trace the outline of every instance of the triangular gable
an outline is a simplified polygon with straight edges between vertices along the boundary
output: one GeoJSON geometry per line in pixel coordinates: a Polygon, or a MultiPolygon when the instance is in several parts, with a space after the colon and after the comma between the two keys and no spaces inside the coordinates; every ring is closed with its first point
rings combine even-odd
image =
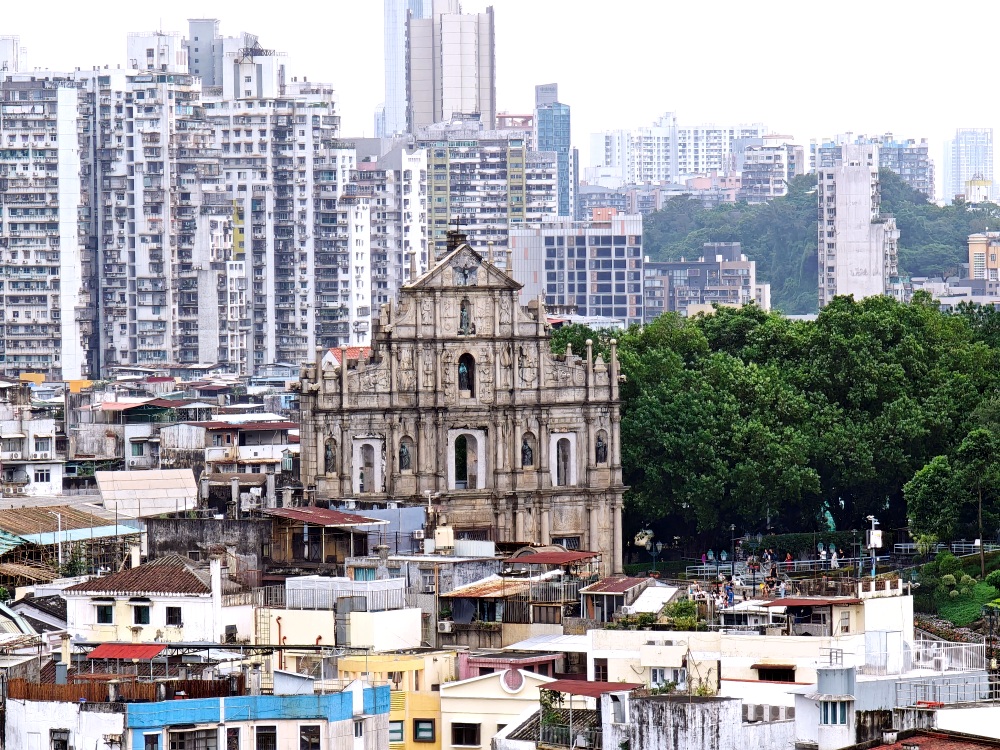
{"type": "Polygon", "coordinates": [[[456,288],[500,289],[514,291],[518,291],[524,286],[513,279],[466,243],[463,243],[448,253],[431,269],[412,281],[404,285],[405,290],[456,288]]]}

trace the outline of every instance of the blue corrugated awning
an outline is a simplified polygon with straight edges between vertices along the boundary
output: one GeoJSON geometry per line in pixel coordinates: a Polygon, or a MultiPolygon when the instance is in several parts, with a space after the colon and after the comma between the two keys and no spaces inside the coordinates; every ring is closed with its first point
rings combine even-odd
{"type": "Polygon", "coordinates": [[[38,534],[26,535],[21,537],[24,541],[42,546],[51,546],[60,542],[65,543],[87,540],[93,538],[100,538],[140,534],[139,530],[130,526],[120,525],[100,526],[64,530],[60,532],[46,532],[38,534]]]}
{"type": "Polygon", "coordinates": [[[20,537],[3,530],[0,530],[0,555],[1,555],[25,543],[24,539],[20,537]]]}

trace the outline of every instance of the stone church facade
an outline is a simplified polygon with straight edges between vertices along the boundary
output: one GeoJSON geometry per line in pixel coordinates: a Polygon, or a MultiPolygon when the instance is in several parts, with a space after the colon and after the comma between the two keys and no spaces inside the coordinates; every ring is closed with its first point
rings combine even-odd
{"type": "Polygon", "coordinates": [[[607,363],[590,351],[553,355],[541,300],[526,308],[519,303],[520,284],[452,233],[450,249],[432,269],[401,288],[398,306],[384,305],[374,329],[371,359],[353,362],[341,351],[341,366],[323,368],[321,350],[314,364],[302,368],[300,383],[302,481],[314,498],[336,505],[348,499],[377,505],[389,501],[405,504],[434,502],[439,518],[454,529],[456,536],[541,544],[560,543],[568,547],[601,552],[603,572],[622,572],[622,493],[618,363],[614,344],[607,363]]]}

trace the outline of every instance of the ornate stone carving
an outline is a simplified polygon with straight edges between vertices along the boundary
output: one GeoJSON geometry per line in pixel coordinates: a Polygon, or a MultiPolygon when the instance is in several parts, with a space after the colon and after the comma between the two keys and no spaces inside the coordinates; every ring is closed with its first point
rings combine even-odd
{"type": "Polygon", "coordinates": [[[503,388],[511,388],[512,364],[512,356],[509,344],[504,343],[500,345],[499,361],[501,366],[500,375],[500,383],[503,388]]]}
{"type": "Polygon", "coordinates": [[[453,273],[453,282],[455,286],[477,286],[479,265],[474,258],[468,255],[462,255],[454,259],[451,265],[453,273]]]}
{"type": "Polygon", "coordinates": [[[434,363],[433,350],[430,346],[426,346],[423,351],[423,387],[427,389],[432,389],[435,387],[434,376],[434,363]]]}
{"type": "Polygon", "coordinates": [[[529,348],[522,346],[519,351],[519,372],[522,386],[530,386],[534,384],[537,376],[537,364],[532,353],[529,348]]]}
{"type": "Polygon", "coordinates": [[[428,297],[423,297],[420,304],[420,312],[421,324],[425,326],[432,326],[434,322],[433,315],[433,301],[428,297]]]}
{"type": "Polygon", "coordinates": [[[492,403],[494,394],[494,374],[492,361],[488,352],[486,352],[481,357],[477,365],[477,373],[479,384],[479,397],[482,402],[487,403],[492,403]]]}
{"type": "Polygon", "coordinates": [[[511,312],[511,296],[505,293],[501,293],[499,302],[500,312],[500,325],[510,325],[512,321],[511,312]]]}
{"type": "Polygon", "coordinates": [[[397,384],[400,391],[408,392],[414,390],[416,374],[414,370],[413,355],[413,350],[409,348],[405,348],[400,351],[399,359],[397,367],[397,384]]]}

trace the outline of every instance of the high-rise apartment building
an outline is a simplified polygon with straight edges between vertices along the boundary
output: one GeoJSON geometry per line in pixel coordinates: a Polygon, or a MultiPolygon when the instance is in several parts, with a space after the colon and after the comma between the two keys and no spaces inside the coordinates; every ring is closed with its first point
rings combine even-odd
{"type": "Polygon", "coordinates": [[[427,151],[398,141],[385,153],[362,153],[362,148],[379,139],[362,139],[356,143],[358,150],[357,170],[350,176],[354,184],[348,188],[371,198],[372,311],[377,312],[380,306],[395,298],[401,285],[411,278],[413,270],[420,274],[428,267],[427,212],[428,187],[427,151]]]}
{"type": "Polygon", "coordinates": [[[741,306],[754,302],[765,310],[770,308],[769,284],[757,284],[755,263],[742,254],[740,242],[704,243],[703,255],[696,259],[681,259],[676,261],[654,262],[646,261],[644,265],[644,318],[647,323],[666,312],[673,312],[685,317],[710,310],[713,304],[728,306],[741,306]]]}
{"type": "Polygon", "coordinates": [[[94,100],[80,85],[68,79],[54,80],[41,76],[12,75],[0,77],[0,312],[0,374],[13,378],[24,372],[37,372],[52,380],[85,378],[93,374],[93,311],[90,285],[94,270],[88,223],[94,209],[85,155],[93,148],[93,133],[89,126],[94,100]]]}
{"type": "Polygon", "coordinates": [[[753,204],[765,203],[775,198],[787,195],[789,182],[796,176],[803,174],[804,164],[804,151],[802,147],[788,142],[789,138],[782,136],[769,136],[762,139],[753,139],[754,143],[745,145],[741,150],[738,158],[741,175],[740,200],[753,204]]]}
{"type": "Polygon", "coordinates": [[[926,138],[919,139],[898,139],[891,133],[875,136],[862,136],[853,137],[853,132],[836,136],[821,143],[812,143],[810,156],[814,169],[832,167],[841,155],[841,146],[848,144],[861,145],[879,145],[879,168],[888,169],[898,174],[905,183],[931,200],[936,196],[934,161],[929,156],[929,146],[926,138]]]}
{"type": "Polygon", "coordinates": [[[626,324],[641,323],[643,319],[643,283],[642,216],[615,215],[611,210],[606,217],[585,222],[553,221],[538,225],[513,228],[510,233],[510,249],[515,277],[525,283],[520,295],[524,304],[542,294],[546,305],[575,308],[578,315],[617,318],[626,324]]]}
{"type": "Polygon", "coordinates": [[[518,225],[552,220],[556,215],[557,158],[553,152],[534,152],[527,149],[523,134],[517,131],[500,131],[484,129],[478,118],[471,117],[436,125],[417,134],[416,143],[428,150],[429,220],[429,238],[438,257],[447,250],[447,231],[458,222],[470,245],[485,255],[491,242],[500,257],[507,244],[509,231],[518,225]]]}
{"type": "Polygon", "coordinates": [[[993,179],[993,128],[958,128],[953,139],[945,142],[945,149],[944,198],[947,203],[961,195],[971,202],[994,199],[997,194],[993,179]]]}
{"type": "Polygon", "coordinates": [[[20,38],[17,36],[0,36],[0,74],[6,75],[27,69],[26,54],[26,50],[20,46],[20,38]]]}
{"type": "Polygon", "coordinates": [[[407,124],[410,132],[452,119],[454,115],[477,114],[488,130],[495,126],[496,106],[495,40],[493,8],[489,6],[483,14],[462,14],[458,0],[435,0],[430,18],[409,17],[407,24],[407,124]]]}
{"type": "Polygon", "coordinates": [[[708,174],[712,171],[725,172],[734,170],[734,141],[750,138],[764,138],[768,129],[761,123],[732,125],[705,124],[686,126],[679,124],[676,113],[667,112],[650,127],[643,127],[630,131],[608,131],[591,135],[591,174],[605,170],[612,170],[623,184],[639,184],[647,182],[676,182],[683,177],[708,174]]]}
{"type": "Polygon", "coordinates": [[[384,0],[384,30],[385,99],[376,112],[376,138],[401,134],[407,132],[407,23],[410,18],[418,20],[426,19],[431,13],[432,0],[384,0]]]}
{"type": "Polygon", "coordinates": [[[202,19],[189,19],[188,37],[182,41],[187,55],[187,62],[190,74],[201,77],[203,88],[222,86],[224,77],[223,66],[227,59],[231,65],[232,60],[242,49],[251,48],[256,44],[256,38],[252,35],[242,35],[238,37],[222,37],[219,31],[220,21],[216,19],[206,18],[202,19]]]}
{"type": "Polygon", "coordinates": [[[817,169],[819,306],[823,307],[839,295],[853,295],[856,300],[871,296],[884,295],[902,297],[902,287],[898,274],[898,233],[894,217],[880,214],[879,167],[879,146],[875,144],[841,146],[841,155],[832,166],[817,169]]]}
{"type": "Polygon", "coordinates": [[[557,159],[557,211],[559,216],[570,217],[574,215],[573,199],[576,193],[573,178],[574,166],[572,162],[571,127],[570,107],[558,101],[558,84],[546,84],[535,87],[536,95],[534,124],[536,131],[535,141],[538,151],[555,152],[557,159]]]}

